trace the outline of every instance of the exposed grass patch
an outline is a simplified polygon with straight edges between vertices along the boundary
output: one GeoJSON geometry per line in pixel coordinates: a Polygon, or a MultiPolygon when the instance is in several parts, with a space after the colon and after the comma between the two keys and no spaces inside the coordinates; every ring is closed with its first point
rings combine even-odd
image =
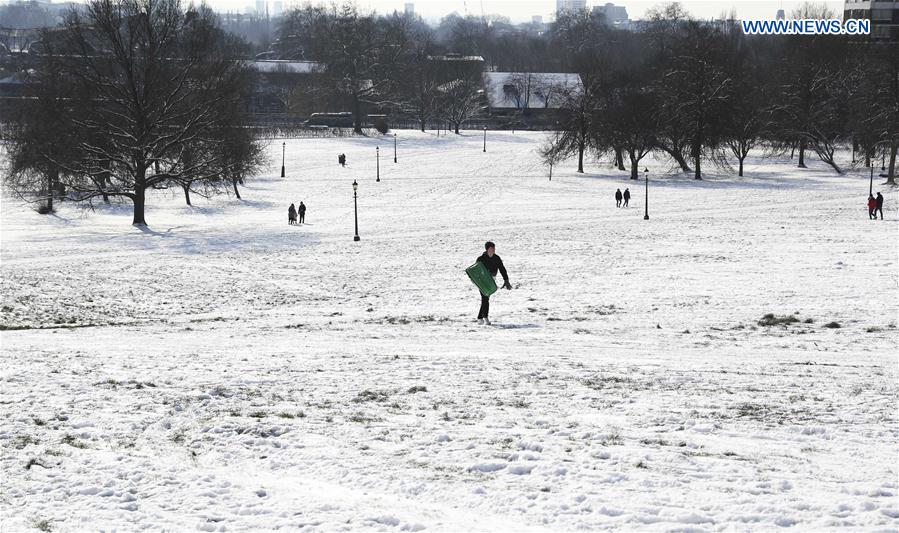
{"type": "Polygon", "coordinates": [[[596,390],[601,390],[611,388],[624,388],[630,386],[632,389],[638,383],[633,379],[628,377],[609,375],[596,375],[582,380],[583,385],[596,390]]]}
{"type": "Polygon", "coordinates": [[[415,394],[421,392],[427,392],[427,388],[425,386],[417,385],[416,386],[410,387],[407,391],[408,394],[415,394]]]}
{"type": "Polygon", "coordinates": [[[378,422],[383,420],[377,417],[368,415],[362,413],[353,413],[348,419],[349,421],[357,423],[366,424],[373,422],[378,422]]]}
{"type": "Polygon", "coordinates": [[[300,411],[295,414],[287,412],[281,412],[277,414],[278,417],[288,419],[303,418],[307,417],[303,411],[300,411]]]}
{"type": "Polygon", "coordinates": [[[265,418],[268,414],[263,411],[255,411],[248,414],[248,417],[260,419],[265,418]]]}
{"type": "Polygon", "coordinates": [[[372,401],[381,403],[387,401],[389,397],[388,393],[383,391],[374,391],[366,389],[358,394],[355,398],[351,399],[355,403],[360,403],[372,401]]]}
{"type": "Polygon", "coordinates": [[[841,324],[835,321],[832,321],[824,325],[825,328],[834,329],[836,329],[841,328],[841,324]]]}
{"type": "Polygon", "coordinates": [[[37,520],[33,522],[34,528],[40,531],[44,532],[48,532],[52,531],[52,527],[50,521],[46,519],[40,519],[42,520],[37,520]]]}
{"type": "Polygon", "coordinates": [[[86,445],[77,439],[74,435],[67,434],[62,437],[60,442],[75,448],[84,449],[86,448],[86,445]]]}
{"type": "Polygon", "coordinates": [[[781,325],[786,326],[791,324],[800,322],[800,319],[793,315],[778,316],[772,313],[765,314],[758,322],[758,325],[763,326],[772,326],[781,325]]]}
{"type": "Polygon", "coordinates": [[[37,444],[40,442],[38,440],[30,435],[19,435],[12,439],[10,445],[15,449],[19,450],[23,449],[29,445],[33,444],[37,444]]]}

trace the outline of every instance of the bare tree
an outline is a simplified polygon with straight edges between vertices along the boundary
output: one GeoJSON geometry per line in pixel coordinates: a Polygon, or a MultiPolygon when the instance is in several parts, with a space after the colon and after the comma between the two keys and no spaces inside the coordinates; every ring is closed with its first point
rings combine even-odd
{"type": "MultiPolygon", "coordinates": [[[[54,69],[66,83],[55,92],[37,96],[40,103],[66,102],[60,110],[60,119],[71,126],[63,154],[32,143],[34,139],[23,138],[18,150],[32,149],[60,170],[60,180],[74,200],[88,200],[97,196],[126,198],[133,203],[133,224],[145,225],[146,190],[175,182],[218,179],[228,170],[224,160],[214,147],[222,144],[227,129],[239,126],[231,110],[237,108],[242,89],[249,78],[243,62],[233,60],[239,46],[218,28],[216,15],[206,7],[183,12],[177,0],[93,0],[82,14],[72,10],[60,33],[62,49],[43,55],[37,71],[47,73],[54,69]],[[184,154],[188,147],[202,155],[186,164],[184,154]]],[[[25,124],[35,124],[41,116],[23,116],[25,124]]]]}

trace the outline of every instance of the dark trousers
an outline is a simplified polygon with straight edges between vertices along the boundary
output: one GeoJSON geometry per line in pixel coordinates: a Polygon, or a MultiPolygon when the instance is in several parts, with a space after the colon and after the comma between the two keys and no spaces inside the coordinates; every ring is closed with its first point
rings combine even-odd
{"type": "Polygon", "coordinates": [[[869,219],[875,219],[875,208],[869,208],[869,219]]]}
{"type": "Polygon", "coordinates": [[[625,197],[624,200],[624,207],[627,207],[629,202],[629,197],[625,197]]]}
{"type": "Polygon", "coordinates": [[[873,213],[873,218],[876,219],[877,217],[877,213],[880,212],[880,219],[883,220],[883,214],[882,207],[876,207],[873,213]]]}
{"type": "Polygon", "coordinates": [[[477,319],[488,318],[489,310],[489,296],[481,294],[481,304],[480,308],[477,319]]]}
{"type": "Polygon", "coordinates": [[[300,223],[304,223],[305,213],[303,212],[302,211],[299,215],[299,221],[300,223]]]}
{"type": "Polygon", "coordinates": [[[621,199],[616,199],[616,207],[620,207],[621,205],[621,199]]]}

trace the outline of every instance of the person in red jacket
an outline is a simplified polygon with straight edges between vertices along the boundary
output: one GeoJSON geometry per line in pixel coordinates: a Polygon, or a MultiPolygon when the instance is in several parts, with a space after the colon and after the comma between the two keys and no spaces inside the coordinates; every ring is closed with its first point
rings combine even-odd
{"type": "Polygon", "coordinates": [[[869,212],[869,219],[876,219],[875,211],[876,207],[876,200],[873,195],[869,195],[867,203],[868,208],[869,212]]]}

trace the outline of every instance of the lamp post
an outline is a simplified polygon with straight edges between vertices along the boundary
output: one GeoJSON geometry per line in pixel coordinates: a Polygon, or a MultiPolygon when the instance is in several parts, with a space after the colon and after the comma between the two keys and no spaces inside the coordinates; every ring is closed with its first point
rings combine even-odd
{"type": "Polygon", "coordinates": [[[644,168],[644,173],[646,185],[645,186],[645,211],[644,220],[649,220],[648,209],[648,168],[644,168]]]}
{"type": "Polygon", "coordinates": [[[376,147],[376,182],[380,182],[379,171],[379,147],[376,147]]]}
{"type": "Polygon", "coordinates": [[[398,134],[394,133],[394,163],[397,163],[397,135],[398,134]]]}
{"type": "Polygon", "coordinates": [[[355,228],[355,232],[354,241],[360,241],[358,226],[358,218],[357,197],[357,193],[358,185],[355,179],[352,185],[354,194],[354,210],[355,228]]]}
{"type": "Polygon", "coordinates": [[[284,178],[285,176],[285,162],[286,146],[286,142],[282,142],[282,158],[281,177],[284,178]]]}
{"type": "Polygon", "coordinates": [[[870,172],[869,191],[869,195],[873,195],[873,180],[874,164],[872,161],[870,164],[870,172]]]}
{"type": "Polygon", "coordinates": [[[486,152],[486,139],[487,127],[485,124],[484,128],[483,133],[484,131],[483,142],[483,152],[486,152]]]}

